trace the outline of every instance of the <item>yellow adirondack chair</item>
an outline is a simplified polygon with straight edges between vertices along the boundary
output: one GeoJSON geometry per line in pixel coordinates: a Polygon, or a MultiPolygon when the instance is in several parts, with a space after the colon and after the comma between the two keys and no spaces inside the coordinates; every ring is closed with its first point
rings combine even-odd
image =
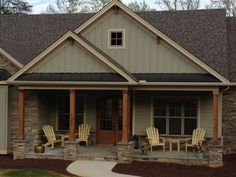
{"type": "Polygon", "coordinates": [[[54,132],[53,127],[49,125],[44,125],[46,126],[42,126],[44,127],[42,128],[46,137],[48,142],[44,144],[43,145],[43,146],[48,147],[50,145],[52,145],[52,148],[54,148],[54,144],[57,143],[61,143],[61,146],[64,147],[64,136],[60,135],[56,135],[54,132]],[[56,136],[60,137],[60,139],[56,139],[56,136]]]}
{"type": "Polygon", "coordinates": [[[159,132],[157,128],[153,127],[149,127],[151,128],[147,128],[146,131],[148,137],[147,137],[149,141],[151,153],[152,151],[152,147],[155,146],[161,146],[163,147],[163,151],[165,151],[165,139],[159,136],[159,132]],[[160,141],[161,139],[162,141],[162,142],[160,141]]]}
{"type": "Polygon", "coordinates": [[[201,146],[203,141],[204,141],[204,139],[206,131],[202,128],[196,128],[198,129],[194,129],[193,132],[192,138],[190,138],[186,139],[186,153],[188,149],[188,147],[193,147],[199,145],[201,146]]]}
{"type": "Polygon", "coordinates": [[[85,123],[79,125],[78,134],[78,139],[76,139],[78,143],[82,142],[86,142],[86,146],[88,145],[88,141],[90,129],[90,125],[85,123]]]}

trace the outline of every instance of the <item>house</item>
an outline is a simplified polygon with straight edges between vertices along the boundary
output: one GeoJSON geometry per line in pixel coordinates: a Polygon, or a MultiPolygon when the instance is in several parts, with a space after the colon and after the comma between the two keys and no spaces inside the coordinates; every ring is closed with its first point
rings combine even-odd
{"type": "Polygon", "coordinates": [[[224,137],[224,153],[236,152],[235,130],[236,124],[236,29],[236,18],[226,16],[225,10],[206,10],[166,12],[150,12],[134,13],[118,0],[114,0],[96,14],[27,15],[0,16],[0,101],[1,105],[0,118],[0,153],[4,154],[13,151],[17,157],[24,158],[26,149],[33,149],[41,140],[42,126],[46,124],[53,125],[55,130],[70,131],[70,143],[75,141],[75,130],[80,123],[85,122],[90,124],[95,144],[115,144],[120,141],[127,143],[132,135],[146,136],[145,129],[151,126],[157,127],[161,135],[183,137],[190,136],[195,128],[200,127],[206,129],[206,136],[218,145],[220,137],[224,137]]]}

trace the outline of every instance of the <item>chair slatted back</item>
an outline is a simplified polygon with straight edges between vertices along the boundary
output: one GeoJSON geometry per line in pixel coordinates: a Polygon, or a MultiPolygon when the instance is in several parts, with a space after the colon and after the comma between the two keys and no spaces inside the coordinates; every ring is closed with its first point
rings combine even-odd
{"type": "Polygon", "coordinates": [[[198,143],[203,141],[205,136],[206,131],[202,128],[196,128],[198,129],[194,129],[192,137],[192,143],[193,145],[197,145],[198,143]]]}
{"type": "Polygon", "coordinates": [[[89,134],[90,130],[90,125],[85,123],[79,125],[78,134],[78,138],[81,139],[88,139],[89,134]]]}
{"type": "Polygon", "coordinates": [[[150,127],[146,129],[146,134],[147,132],[148,139],[151,139],[151,143],[150,141],[151,144],[155,143],[159,143],[160,141],[159,136],[159,132],[157,128],[153,127],[150,127]]]}
{"type": "Polygon", "coordinates": [[[56,139],[54,131],[52,126],[48,125],[44,125],[46,126],[43,126],[43,130],[48,141],[49,142],[55,141],[56,139]]]}

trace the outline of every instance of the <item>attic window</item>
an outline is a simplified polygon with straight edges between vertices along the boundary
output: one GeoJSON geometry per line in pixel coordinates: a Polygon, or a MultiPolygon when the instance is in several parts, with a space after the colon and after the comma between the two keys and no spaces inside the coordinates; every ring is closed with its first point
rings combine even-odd
{"type": "Polygon", "coordinates": [[[111,29],[113,30],[109,30],[108,33],[108,48],[111,49],[124,49],[125,47],[125,30],[123,29],[111,29]]]}

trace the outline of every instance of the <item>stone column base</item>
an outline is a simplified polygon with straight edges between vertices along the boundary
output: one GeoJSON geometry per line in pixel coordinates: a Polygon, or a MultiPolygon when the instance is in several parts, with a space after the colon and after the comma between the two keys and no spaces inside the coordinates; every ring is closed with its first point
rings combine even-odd
{"type": "Polygon", "coordinates": [[[78,154],[78,144],[79,143],[75,142],[66,141],[64,145],[64,160],[69,160],[73,161],[77,160],[78,154]]]}
{"type": "Polygon", "coordinates": [[[124,164],[131,163],[133,160],[133,152],[134,146],[133,142],[129,142],[128,144],[120,143],[117,144],[117,153],[118,163],[124,164]]]}
{"type": "Polygon", "coordinates": [[[221,145],[209,145],[209,166],[212,167],[219,167],[223,166],[223,146],[221,145]]]}
{"type": "Polygon", "coordinates": [[[14,142],[15,146],[13,152],[13,158],[14,160],[19,159],[24,159],[26,155],[26,146],[27,148],[26,141],[24,140],[15,140],[15,144],[14,142]]]}

